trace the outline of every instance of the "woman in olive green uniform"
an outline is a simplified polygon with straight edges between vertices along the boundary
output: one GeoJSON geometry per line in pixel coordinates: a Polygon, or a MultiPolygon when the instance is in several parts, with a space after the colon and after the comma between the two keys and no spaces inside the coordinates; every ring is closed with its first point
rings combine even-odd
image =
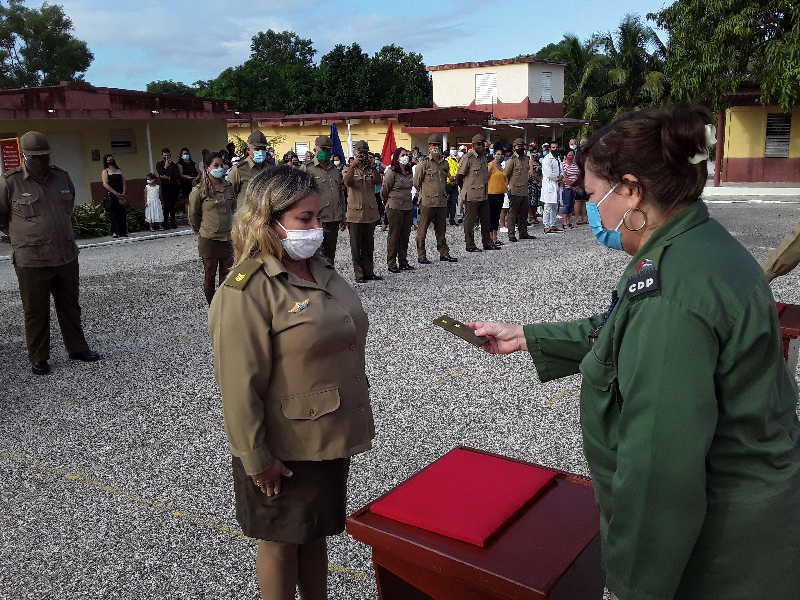
{"type": "Polygon", "coordinates": [[[412,199],[411,195],[412,181],[412,169],[410,163],[410,153],[403,148],[399,148],[393,153],[390,167],[386,169],[381,190],[381,196],[384,201],[389,222],[389,234],[387,244],[387,260],[388,270],[393,273],[398,273],[402,270],[415,270],[408,262],[407,255],[412,222],[412,199]]]}
{"type": "Polygon", "coordinates": [[[304,600],[321,600],[327,597],[327,553],[325,537],[343,532],[345,523],[346,491],[350,457],[369,449],[375,434],[364,362],[368,321],[359,299],[351,287],[317,251],[324,237],[319,218],[321,204],[314,178],[302,170],[283,165],[266,169],[250,180],[235,220],[232,235],[237,263],[211,304],[209,322],[214,351],[215,374],[223,395],[225,426],[232,453],[237,518],[245,534],[260,540],[256,568],[264,600],[293,600],[297,585],[304,600]]]}
{"type": "Polygon", "coordinates": [[[706,179],[707,146],[715,141],[706,111],[677,108],[669,112],[640,112],[625,116],[597,133],[581,154],[590,226],[599,242],[633,256],[614,293],[608,313],[573,322],[526,325],[472,323],[477,334],[491,338],[484,347],[491,353],[530,352],[542,382],[582,372],[581,419],[585,451],[601,512],[601,531],[608,588],[621,600],[795,600],[800,598],[800,425],[796,416],[797,396],[794,379],[785,366],[773,297],[755,259],[713,218],[700,198],[706,179]]]}
{"type": "Polygon", "coordinates": [[[231,229],[235,202],[233,186],[225,180],[225,172],[220,154],[213,153],[198,185],[193,188],[189,196],[189,206],[188,213],[190,224],[198,235],[198,247],[204,270],[203,289],[209,305],[215,293],[217,274],[220,286],[225,279],[233,263],[233,250],[231,242],[231,229]]]}

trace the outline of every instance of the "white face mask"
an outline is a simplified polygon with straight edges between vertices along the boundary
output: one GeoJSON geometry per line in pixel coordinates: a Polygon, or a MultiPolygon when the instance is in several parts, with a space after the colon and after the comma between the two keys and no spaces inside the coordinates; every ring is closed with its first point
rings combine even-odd
{"type": "Polygon", "coordinates": [[[399,156],[398,163],[402,165],[407,165],[409,162],[409,157],[408,155],[404,155],[400,157],[399,156]]]}
{"type": "Polygon", "coordinates": [[[316,252],[322,244],[324,232],[322,228],[305,229],[297,230],[287,230],[279,221],[278,224],[285,232],[287,237],[281,240],[284,249],[289,257],[295,260],[305,260],[311,258],[316,252]]]}
{"type": "Polygon", "coordinates": [[[459,157],[457,158],[462,158],[464,156],[464,152],[463,151],[459,151],[457,155],[459,157]]]}

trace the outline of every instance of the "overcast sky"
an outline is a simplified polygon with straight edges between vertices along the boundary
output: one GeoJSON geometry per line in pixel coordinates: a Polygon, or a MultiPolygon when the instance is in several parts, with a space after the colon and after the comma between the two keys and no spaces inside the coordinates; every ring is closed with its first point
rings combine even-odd
{"type": "MultiPolygon", "coordinates": [[[[405,2],[334,0],[235,0],[231,2],[127,0],[52,0],[62,5],[74,23],[77,37],[86,41],[96,57],[85,78],[94,85],[142,90],[150,80],[165,79],[187,82],[213,78],[223,69],[247,60],[251,35],[267,29],[290,30],[313,41],[319,57],[336,44],[357,42],[370,54],[389,42],[422,54],[427,65],[505,58],[535,51],[550,42],[558,41],[564,33],[573,33],[584,39],[594,32],[614,29],[626,13],[646,14],[670,3],[665,0],[563,0],[543,2],[538,0],[452,1],[409,0],[405,2]]],[[[38,0],[29,1],[28,6],[38,6],[38,0]]]]}

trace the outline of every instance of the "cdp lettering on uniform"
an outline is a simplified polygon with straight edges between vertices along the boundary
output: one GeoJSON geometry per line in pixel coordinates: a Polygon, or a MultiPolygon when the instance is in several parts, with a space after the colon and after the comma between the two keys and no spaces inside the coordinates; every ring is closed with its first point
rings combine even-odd
{"type": "Polygon", "coordinates": [[[632,277],[628,280],[626,289],[628,297],[632,299],[661,290],[658,272],[656,269],[647,269],[647,271],[632,277]]]}

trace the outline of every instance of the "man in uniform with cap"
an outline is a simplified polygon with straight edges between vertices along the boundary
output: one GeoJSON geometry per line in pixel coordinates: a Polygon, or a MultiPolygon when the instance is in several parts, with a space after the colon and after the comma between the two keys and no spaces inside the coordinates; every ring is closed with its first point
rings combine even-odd
{"type": "Polygon", "coordinates": [[[346,208],[346,191],[340,170],[332,164],[332,142],[330,137],[323,135],[315,138],[315,156],[313,161],[307,161],[302,168],[314,178],[318,186],[322,209],[319,216],[324,232],[323,243],[321,249],[323,254],[331,264],[335,266],[335,256],[339,231],[346,228],[345,214],[346,208]]]}
{"type": "Polygon", "coordinates": [[[518,138],[513,141],[514,151],[511,158],[507,160],[504,172],[508,181],[508,195],[510,203],[507,219],[508,238],[511,243],[519,241],[515,233],[519,232],[519,239],[534,239],[534,236],[529,235],[527,230],[529,167],[529,161],[525,154],[525,143],[523,139],[518,138]]]}
{"type": "Polygon", "coordinates": [[[485,155],[486,145],[485,137],[481,134],[476,134],[472,139],[473,148],[463,157],[460,163],[457,175],[458,183],[462,189],[461,194],[464,201],[464,228],[466,248],[467,252],[478,252],[482,251],[475,246],[474,229],[476,218],[480,221],[483,250],[489,250],[500,249],[492,243],[489,230],[489,207],[487,201],[488,169],[487,160],[485,155]]]}
{"type": "Polygon", "coordinates": [[[27,348],[32,370],[37,375],[49,374],[50,298],[52,294],[64,342],[70,359],[91,362],[99,360],[100,355],[88,348],[81,323],[81,311],[78,300],[79,287],[78,249],[75,242],[71,219],[75,201],[75,189],[67,172],[50,164],[50,147],[47,137],[42,133],[30,130],[21,137],[20,144],[24,160],[23,166],[6,172],[0,178],[0,230],[10,236],[14,267],[17,275],[24,312],[27,348]]]}
{"type": "Polygon", "coordinates": [[[247,141],[249,150],[248,157],[244,160],[240,160],[234,168],[232,168],[228,175],[228,180],[233,186],[234,194],[237,200],[237,207],[243,198],[243,194],[250,179],[257,175],[261,170],[267,166],[267,141],[265,135],[259,130],[255,130],[250,133],[247,141]]]}
{"type": "Polygon", "coordinates": [[[428,155],[419,162],[416,168],[414,180],[414,186],[418,191],[421,208],[416,238],[418,260],[419,264],[431,264],[426,255],[426,238],[429,225],[433,223],[440,260],[444,262],[457,262],[456,258],[451,257],[446,239],[448,201],[446,189],[446,184],[449,173],[449,165],[442,153],[442,138],[440,134],[434,134],[428,137],[428,155]]]}
{"type": "Polygon", "coordinates": [[[381,173],[375,169],[374,158],[370,154],[367,142],[362,140],[354,143],[355,159],[352,164],[345,168],[343,174],[343,181],[348,190],[346,219],[350,237],[350,243],[355,279],[358,284],[371,280],[382,280],[383,278],[374,274],[374,235],[375,225],[379,218],[379,212],[374,190],[376,185],[382,183],[381,173]]]}

